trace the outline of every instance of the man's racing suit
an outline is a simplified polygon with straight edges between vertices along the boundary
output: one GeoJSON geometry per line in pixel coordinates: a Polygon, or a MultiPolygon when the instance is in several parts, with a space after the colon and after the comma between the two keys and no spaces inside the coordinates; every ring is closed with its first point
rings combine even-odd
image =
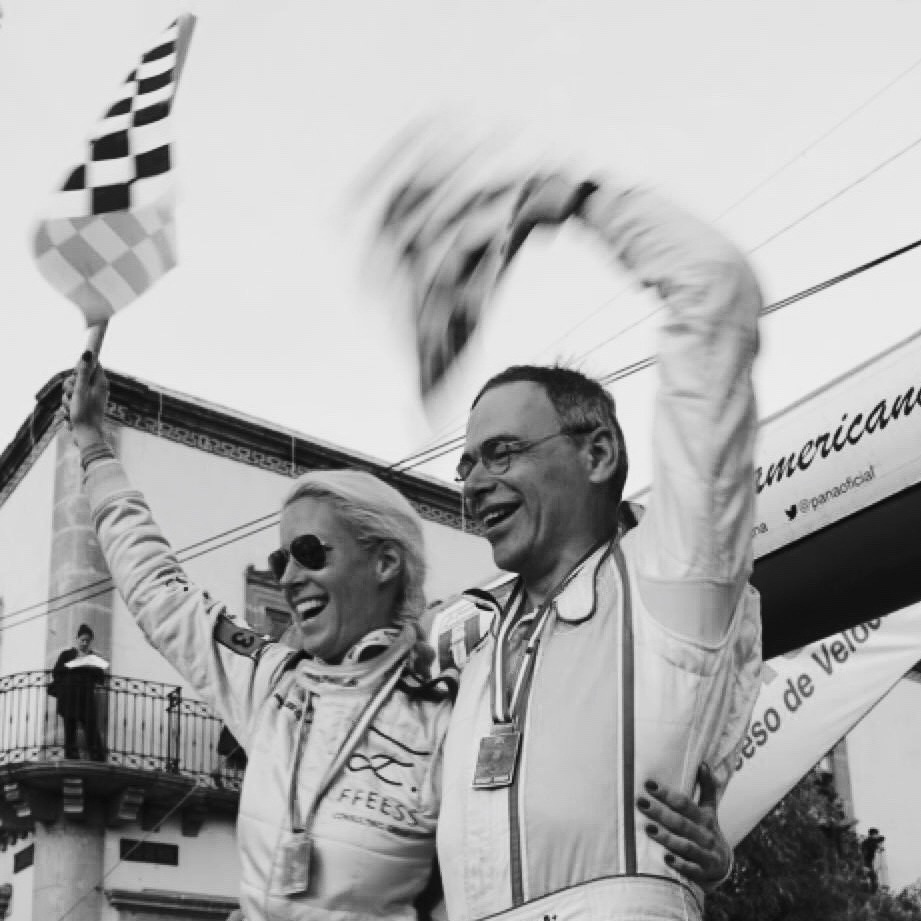
{"type": "MultiPolygon", "coordinates": [[[[667,865],[663,848],[648,837],[634,801],[647,777],[691,796],[700,762],[707,761],[724,789],[756,697],[760,667],[760,617],[758,595],[750,586],[756,416],[751,374],[760,297],[752,273],[738,252],[713,231],[647,192],[605,184],[589,198],[582,214],[640,281],[657,289],[666,309],[658,350],[660,382],[653,421],[653,487],[642,522],[619,541],[598,549],[557,597],[536,648],[535,664],[516,719],[522,747],[513,783],[505,789],[473,789],[480,741],[492,728],[490,686],[497,629],[491,630],[466,662],[445,750],[442,812],[438,830],[438,852],[450,921],[471,921],[500,913],[537,921],[699,918],[701,892],[667,865]]],[[[521,618],[508,634],[533,629],[534,617],[511,604],[504,617],[521,618]]]]}

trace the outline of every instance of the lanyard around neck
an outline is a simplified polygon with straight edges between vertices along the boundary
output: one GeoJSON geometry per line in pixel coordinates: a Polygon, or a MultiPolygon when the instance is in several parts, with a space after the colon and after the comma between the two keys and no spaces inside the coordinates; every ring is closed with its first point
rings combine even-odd
{"type": "Polygon", "coordinates": [[[541,637],[554,610],[554,601],[579,574],[585,565],[601,546],[610,539],[606,538],[590,548],[557,583],[537,610],[535,615],[536,623],[511,684],[511,695],[506,685],[507,636],[511,630],[521,619],[514,616],[516,602],[520,606],[524,599],[523,585],[520,578],[512,594],[501,621],[493,652],[490,687],[493,724],[511,724],[518,712],[523,690],[534,668],[536,653],[541,637]]]}
{"type": "Polygon", "coordinates": [[[308,710],[311,704],[309,691],[299,723],[297,744],[289,791],[289,820],[292,831],[304,831],[309,829],[320,802],[368,729],[375,716],[392,692],[404,671],[405,661],[401,659],[373,697],[368,702],[342,743],[336,755],[326,770],[311,799],[309,808],[303,822],[299,822],[297,803],[297,785],[299,770],[304,744],[304,731],[308,710]]]}

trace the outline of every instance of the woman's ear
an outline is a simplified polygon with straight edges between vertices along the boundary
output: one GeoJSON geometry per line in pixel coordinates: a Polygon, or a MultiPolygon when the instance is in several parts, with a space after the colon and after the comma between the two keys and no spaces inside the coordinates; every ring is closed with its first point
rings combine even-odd
{"type": "Polygon", "coordinates": [[[611,429],[602,425],[586,436],[586,443],[587,459],[589,466],[589,480],[593,483],[606,483],[612,479],[616,470],[619,457],[619,446],[611,429]]]}
{"type": "Polygon", "coordinates": [[[376,565],[376,573],[380,583],[384,584],[398,577],[402,570],[402,554],[398,545],[393,541],[386,540],[380,543],[377,550],[376,565]]]}

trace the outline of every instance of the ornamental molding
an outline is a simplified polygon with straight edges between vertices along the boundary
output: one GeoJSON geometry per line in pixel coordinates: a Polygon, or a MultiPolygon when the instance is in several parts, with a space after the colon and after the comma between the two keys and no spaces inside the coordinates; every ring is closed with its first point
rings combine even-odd
{"type": "MultiPolygon", "coordinates": [[[[476,528],[463,527],[458,490],[430,478],[394,469],[378,460],[299,435],[188,396],[157,388],[135,379],[109,371],[110,401],[106,416],[111,422],[210,454],[293,479],[311,469],[359,468],[378,476],[404,493],[424,520],[476,534],[476,528]]],[[[35,409],[0,456],[0,508],[64,425],[59,412],[62,382],[69,372],[62,372],[51,379],[37,395],[35,409]]]]}

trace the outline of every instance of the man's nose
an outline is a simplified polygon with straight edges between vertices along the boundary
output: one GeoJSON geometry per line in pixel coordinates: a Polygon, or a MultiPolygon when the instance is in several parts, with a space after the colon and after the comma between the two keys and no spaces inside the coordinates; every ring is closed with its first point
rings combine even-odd
{"type": "Polygon", "coordinates": [[[463,484],[463,499],[469,510],[474,509],[477,501],[492,490],[495,486],[495,478],[486,471],[482,463],[478,461],[463,484]]]}

